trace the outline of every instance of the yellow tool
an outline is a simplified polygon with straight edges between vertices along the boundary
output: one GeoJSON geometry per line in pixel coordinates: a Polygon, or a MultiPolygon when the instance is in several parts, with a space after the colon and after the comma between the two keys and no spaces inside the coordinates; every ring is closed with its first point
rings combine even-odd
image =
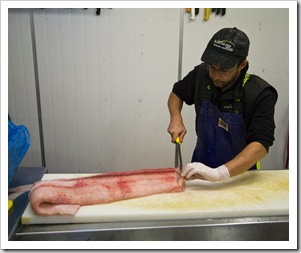
{"type": "Polygon", "coordinates": [[[176,139],[176,143],[181,144],[180,137],[177,137],[176,139]]]}
{"type": "Polygon", "coordinates": [[[205,8],[205,13],[204,20],[207,21],[209,19],[210,15],[210,8],[205,8]]]}
{"type": "Polygon", "coordinates": [[[9,199],[8,200],[8,211],[12,208],[13,204],[13,201],[9,199]]]}

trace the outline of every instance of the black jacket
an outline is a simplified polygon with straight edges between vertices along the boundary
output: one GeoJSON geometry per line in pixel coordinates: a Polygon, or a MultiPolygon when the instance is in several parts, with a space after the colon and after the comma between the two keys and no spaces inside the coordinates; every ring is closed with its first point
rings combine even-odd
{"type": "MultiPolygon", "coordinates": [[[[181,80],[175,83],[172,91],[188,105],[195,105],[195,108],[197,116],[203,100],[208,99],[222,111],[234,113],[242,113],[243,115],[246,129],[246,140],[247,144],[256,141],[262,144],[268,151],[269,147],[273,145],[275,128],[274,117],[275,106],[278,96],[276,89],[259,77],[255,75],[250,75],[248,81],[243,85],[248,66],[242,70],[241,74],[232,87],[221,93],[219,88],[214,86],[205,67],[205,64],[200,64],[191,71],[181,80]]],[[[196,116],[196,125],[198,121],[196,116]]]]}

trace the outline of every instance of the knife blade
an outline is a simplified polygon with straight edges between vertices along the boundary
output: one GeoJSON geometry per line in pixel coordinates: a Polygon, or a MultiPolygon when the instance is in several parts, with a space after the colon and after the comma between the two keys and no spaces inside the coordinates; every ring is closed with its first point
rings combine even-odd
{"type": "Polygon", "coordinates": [[[180,148],[181,142],[179,137],[177,137],[176,140],[176,145],[178,154],[179,162],[179,168],[182,173],[182,171],[183,165],[181,151],[181,146],[180,148]]]}

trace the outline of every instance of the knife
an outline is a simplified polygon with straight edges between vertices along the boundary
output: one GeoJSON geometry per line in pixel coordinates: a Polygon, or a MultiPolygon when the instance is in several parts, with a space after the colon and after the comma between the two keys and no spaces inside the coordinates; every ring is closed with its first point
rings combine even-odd
{"type": "Polygon", "coordinates": [[[180,144],[181,146],[181,142],[179,137],[177,137],[176,140],[176,144],[179,160],[179,168],[182,173],[183,164],[182,161],[181,149],[180,144]]]}

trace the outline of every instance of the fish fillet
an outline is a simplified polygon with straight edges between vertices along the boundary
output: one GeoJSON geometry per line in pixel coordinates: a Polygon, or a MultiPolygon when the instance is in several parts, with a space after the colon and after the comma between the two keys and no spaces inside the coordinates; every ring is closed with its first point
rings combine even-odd
{"type": "Polygon", "coordinates": [[[70,179],[65,179],[45,180],[36,182],[32,187],[29,196],[30,203],[32,208],[36,214],[45,216],[52,215],[75,215],[81,206],[99,204],[103,204],[128,199],[142,197],[156,194],[177,192],[181,192],[185,190],[185,179],[181,177],[179,169],[175,168],[164,168],[160,169],[148,169],[125,172],[115,172],[107,173],[86,177],[82,177],[70,179]]]}

